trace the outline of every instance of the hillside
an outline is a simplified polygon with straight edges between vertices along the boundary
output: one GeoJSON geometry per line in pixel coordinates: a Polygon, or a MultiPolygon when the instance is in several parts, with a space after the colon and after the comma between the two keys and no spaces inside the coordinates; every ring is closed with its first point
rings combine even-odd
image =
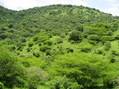
{"type": "Polygon", "coordinates": [[[0,24],[3,23],[11,23],[14,19],[14,15],[16,11],[10,10],[1,6],[0,7],[0,24]]]}
{"type": "Polygon", "coordinates": [[[119,60],[118,55],[119,57],[119,16],[115,17],[110,14],[105,13],[93,8],[86,7],[82,6],[62,5],[49,5],[51,6],[38,7],[27,9],[28,10],[15,11],[4,8],[0,6],[0,47],[1,45],[0,52],[0,71],[2,71],[0,74],[0,88],[5,89],[2,87],[13,89],[13,88],[18,89],[104,89],[114,89],[118,89],[119,85],[119,79],[118,75],[119,69],[118,64],[119,60]]]}
{"type": "MultiPolygon", "coordinates": [[[[24,39],[24,34],[26,34],[29,38],[38,32],[43,31],[50,31],[50,33],[56,34],[60,34],[58,33],[60,30],[60,33],[66,31],[72,30],[81,25],[88,26],[89,26],[95,23],[95,24],[98,23],[98,24],[101,23],[108,24],[117,22],[118,20],[117,18],[105,13],[101,12],[100,11],[93,8],[91,8],[80,6],[62,5],[50,5],[52,6],[40,7],[32,8],[27,10],[19,11],[18,12],[9,10],[6,9],[1,7],[1,19],[2,17],[1,23],[2,21],[4,25],[0,28],[8,28],[9,33],[13,35],[14,37],[14,33],[18,35],[17,36],[23,37],[24,39]],[[4,21],[6,21],[5,24],[4,23],[4,21]],[[7,15],[6,13],[7,11],[7,15]],[[12,22],[9,22],[10,21],[12,22]],[[6,23],[7,22],[9,23],[6,23]],[[14,31],[11,31],[12,30],[14,31]]],[[[9,38],[9,34],[7,37],[9,38]]],[[[5,32],[7,35],[6,31],[5,32]]]]}

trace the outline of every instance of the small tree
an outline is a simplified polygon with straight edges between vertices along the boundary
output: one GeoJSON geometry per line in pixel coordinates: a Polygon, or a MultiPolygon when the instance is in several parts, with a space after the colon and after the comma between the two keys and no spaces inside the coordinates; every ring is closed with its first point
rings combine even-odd
{"type": "Polygon", "coordinates": [[[76,30],[72,32],[69,37],[69,40],[74,40],[75,41],[82,40],[82,39],[80,31],[76,31],[76,30]]]}
{"type": "Polygon", "coordinates": [[[13,87],[13,85],[17,85],[19,83],[17,82],[21,82],[17,79],[17,77],[21,77],[23,74],[24,67],[23,66],[18,60],[19,59],[15,56],[16,55],[7,50],[3,48],[0,48],[0,81],[4,83],[5,86],[9,87],[13,87]]]}
{"type": "Polygon", "coordinates": [[[44,45],[40,47],[40,51],[45,52],[46,50],[51,49],[48,45],[44,45]]]}
{"type": "Polygon", "coordinates": [[[28,45],[30,47],[31,47],[35,44],[33,42],[29,42],[28,45]]]}
{"type": "Polygon", "coordinates": [[[75,28],[77,30],[83,32],[84,29],[83,26],[79,26],[75,28]]]}
{"type": "Polygon", "coordinates": [[[109,41],[105,42],[104,46],[105,44],[105,50],[109,50],[111,47],[111,45],[109,41]]]}
{"type": "Polygon", "coordinates": [[[28,83],[28,85],[29,89],[37,89],[37,88],[40,83],[41,82],[46,80],[47,78],[47,73],[38,67],[34,66],[29,68],[26,70],[26,73],[25,78],[28,83]]]}
{"type": "Polygon", "coordinates": [[[43,43],[50,46],[54,43],[52,41],[48,40],[47,40],[43,43]]]}
{"type": "Polygon", "coordinates": [[[100,37],[97,35],[89,35],[88,38],[89,40],[100,41],[100,37]]]}
{"type": "Polygon", "coordinates": [[[33,55],[38,58],[39,56],[40,58],[40,52],[33,52],[33,55]]]}

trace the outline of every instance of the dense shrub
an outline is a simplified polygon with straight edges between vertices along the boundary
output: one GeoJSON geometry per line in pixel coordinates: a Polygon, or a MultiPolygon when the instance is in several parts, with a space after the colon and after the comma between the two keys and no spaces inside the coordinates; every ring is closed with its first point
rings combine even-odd
{"type": "Polygon", "coordinates": [[[97,35],[89,35],[88,38],[90,40],[100,41],[100,37],[97,35]]]}
{"type": "Polygon", "coordinates": [[[116,38],[113,36],[102,36],[101,39],[103,41],[112,41],[116,38]]]}
{"type": "Polygon", "coordinates": [[[66,48],[67,52],[68,53],[73,52],[75,51],[71,48],[66,48]]]}
{"type": "Polygon", "coordinates": [[[94,40],[89,40],[88,42],[91,44],[96,45],[98,42],[94,40]]]}
{"type": "Polygon", "coordinates": [[[38,41],[38,36],[37,36],[33,38],[33,41],[38,41]]]}
{"type": "Polygon", "coordinates": [[[24,42],[28,41],[24,38],[19,39],[22,41],[20,42],[24,42]]]}
{"type": "Polygon", "coordinates": [[[119,40],[119,35],[116,35],[115,38],[117,40],[119,40]]]}
{"type": "Polygon", "coordinates": [[[21,82],[17,79],[19,78],[17,77],[22,78],[24,70],[24,67],[23,66],[15,55],[16,54],[12,53],[9,51],[5,49],[1,49],[0,47],[0,66],[1,64],[0,69],[0,80],[4,85],[5,86],[9,87],[13,87],[13,85],[17,85],[15,86],[19,85],[18,82],[21,82]]]}
{"type": "Polygon", "coordinates": [[[47,40],[43,43],[50,46],[53,44],[52,41],[48,40],[47,40]]]}
{"type": "Polygon", "coordinates": [[[107,33],[108,36],[112,36],[113,35],[113,31],[111,30],[110,29],[107,33]]]}
{"type": "Polygon", "coordinates": [[[40,47],[40,51],[45,52],[46,50],[51,49],[48,45],[44,45],[40,47]]]}
{"type": "Polygon", "coordinates": [[[49,55],[51,55],[51,51],[49,50],[47,50],[46,53],[47,57],[49,55]]]}
{"type": "Polygon", "coordinates": [[[96,52],[98,54],[103,54],[104,53],[104,49],[97,49],[96,52]]]}
{"type": "Polygon", "coordinates": [[[17,50],[22,51],[23,50],[23,46],[19,46],[18,45],[17,50]]]}
{"type": "Polygon", "coordinates": [[[49,39],[48,35],[47,35],[43,33],[39,33],[33,37],[33,41],[37,43],[42,43],[46,41],[46,40],[50,40],[49,39]]]}
{"type": "Polygon", "coordinates": [[[4,85],[1,81],[0,84],[0,89],[4,89],[4,85]]]}
{"type": "Polygon", "coordinates": [[[115,50],[111,50],[111,53],[114,55],[119,56],[119,52],[115,50]]]}
{"type": "Polygon", "coordinates": [[[61,76],[63,77],[59,76],[57,76],[52,79],[54,80],[50,80],[49,83],[49,87],[52,89],[81,89],[83,87],[79,85],[77,85],[79,84],[75,82],[71,82],[71,80],[67,78],[65,77],[67,76],[61,76]]]}
{"type": "Polygon", "coordinates": [[[85,30],[84,29],[83,34],[90,34],[90,30],[85,30]]]}
{"type": "Polygon", "coordinates": [[[65,38],[65,33],[61,33],[60,36],[61,38],[65,38]]]}
{"type": "Polygon", "coordinates": [[[26,52],[29,52],[33,49],[30,47],[29,46],[26,50],[28,51],[26,52]]]}
{"type": "Polygon", "coordinates": [[[103,49],[108,50],[111,48],[111,44],[108,40],[107,42],[105,42],[104,46],[106,47],[103,49]]]}
{"type": "Polygon", "coordinates": [[[57,43],[63,43],[63,39],[61,38],[57,38],[57,43]]]}
{"type": "Polygon", "coordinates": [[[86,52],[86,53],[91,51],[91,48],[89,47],[83,47],[82,49],[81,47],[81,52],[86,52]]]}
{"type": "Polygon", "coordinates": [[[62,54],[66,53],[64,51],[64,47],[63,49],[62,45],[57,48],[59,48],[59,52],[62,54]]]}
{"type": "Polygon", "coordinates": [[[31,47],[35,44],[33,42],[29,42],[28,45],[30,47],[31,47]]]}
{"type": "Polygon", "coordinates": [[[40,52],[33,52],[33,56],[38,57],[36,58],[40,57],[40,52]]]}
{"type": "Polygon", "coordinates": [[[83,26],[77,26],[75,29],[79,31],[83,32],[84,29],[83,26]]]}
{"type": "Polygon", "coordinates": [[[76,31],[76,30],[72,32],[69,36],[69,40],[74,40],[75,41],[82,40],[81,34],[80,31],[76,31]]]}
{"type": "Polygon", "coordinates": [[[104,57],[95,55],[91,55],[86,53],[87,54],[81,53],[69,53],[71,54],[61,55],[57,56],[57,57],[54,62],[48,69],[50,76],[52,76],[51,79],[54,79],[54,76],[64,76],[64,75],[72,81],[70,82],[78,82],[76,83],[80,86],[82,86],[87,89],[90,88],[88,89],[95,87],[107,86],[114,83],[113,82],[114,79],[117,75],[118,74],[117,69],[118,69],[116,64],[114,63],[110,63],[110,60],[104,59],[104,57]]]}
{"type": "Polygon", "coordinates": [[[37,88],[40,83],[41,82],[46,80],[47,78],[47,73],[38,67],[34,66],[33,67],[29,67],[26,71],[26,73],[25,78],[28,85],[27,84],[28,89],[37,89],[37,88]]]}
{"type": "Polygon", "coordinates": [[[7,36],[7,35],[2,33],[1,35],[0,33],[0,40],[2,40],[8,37],[7,36]]]}
{"type": "Polygon", "coordinates": [[[14,51],[16,49],[15,45],[10,45],[8,49],[10,50],[8,51],[14,51]]]}
{"type": "Polygon", "coordinates": [[[83,33],[83,37],[86,38],[87,38],[90,33],[90,30],[84,30],[83,33]]]}

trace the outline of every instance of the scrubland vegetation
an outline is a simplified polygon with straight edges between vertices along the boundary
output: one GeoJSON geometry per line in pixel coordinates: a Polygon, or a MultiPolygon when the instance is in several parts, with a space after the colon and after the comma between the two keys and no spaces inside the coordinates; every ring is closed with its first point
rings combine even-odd
{"type": "Polygon", "coordinates": [[[81,6],[63,5],[51,5],[49,6],[41,7],[37,7],[26,10],[18,11],[9,10],[0,6],[0,89],[118,89],[119,87],[119,18],[117,15],[116,17],[93,8],[85,7],[81,6]]]}

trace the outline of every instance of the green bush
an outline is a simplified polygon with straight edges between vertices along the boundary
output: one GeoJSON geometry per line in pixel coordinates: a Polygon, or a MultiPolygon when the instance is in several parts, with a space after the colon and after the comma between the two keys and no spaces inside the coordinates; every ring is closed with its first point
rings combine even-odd
{"type": "Polygon", "coordinates": [[[4,89],[4,85],[1,81],[0,84],[0,89],[4,89]]]}
{"type": "Polygon", "coordinates": [[[75,29],[79,31],[83,32],[84,29],[83,26],[77,26],[75,29]]]}
{"type": "Polygon", "coordinates": [[[63,39],[61,38],[57,38],[57,43],[63,43],[63,39]]]}
{"type": "Polygon", "coordinates": [[[98,54],[103,54],[104,52],[104,50],[102,49],[97,49],[96,52],[98,54]]]}
{"type": "Polygon", "coordinates": [[[113,31],[111,30],[110,29],[107,33],[108,36],[112,36],[113,35],[113,31]]]}
{"type": "Polygon", "coordinates": [[[61,38],[65,38],[65,33],[61,33],[60,36],[61,38]]]}
{"type": "Polygon", "coordinates": [[[1,35],[0,33],[0,40],[2,40],[7,38],[7,35],[2,33],[1,35]]]}
{"type": "Polygon", "coordinates": [[[81,47],[81,52],[86,52],[86,53],[91,51],[91,48],[89,47],[83,47],[82,49],[81,47]]]}
{"type": "Polygon", "coordinates": [[[51,51],[49,50],[47,50],[46,53],[46,55],[51,55],[51,51]]]}
{"type": "Polygon", "coordinates": [[[49,81],[49,85],[51,89],[80,89],[84,86],[82,86],[75,82],[71,82],[70,79],[66,78],[66,76],[61,76],[63,77],[59,76],[54,77],[52,80],[49,81]]]}
{"type": "Polygon", "coordinates": [[[98,43],[100,40],[100,36],[96,35],[89,35],[88,38],[89,43],[94,44],[94,45],[98,43]]]}
{"type": "Polygon", "coordinates": [[[114,55],[119,56],[119,52],[115,50],[111,50],[111,53],[114,55]]]}
{"type": "Polygon", "coordinates": [[[40,52],[33,52],[33,56],[38,57],[36,58],[40,57],[40,52]]]}
{"type": "Polygon", "coordinates": [[[24,38],[19,39],[22,41],[20,42],[24,42],[28,41],[24,38]]]}
{"type": "Polygon", "coordinates": [[[115,37],[113,36],[102,36],[101,39],[103,41],[111,41],[115,40],[115,37]]]}
{"type": "Polygon", "coordinates": [[[30,47],[29,46],[26,50],[28,51],[26,52],[29,52],[33,49],[30,47]]]}
{"type": "Polygon", "coordinates": [[[28,47],[31,47],[35,44],[33,42],[29,42],[28,45],[28,47]]]}
{"type": "Polygon", "coordinates": [[[8,51],[14,51],[16,49],[15,45],[10,45],[8,49],[10,50],[8,51]]]}
{"type": "Polygon", "coordinates": [[[98,42],[94,40],[89,40],[88,42],[91,44],[96,45],[98,42]]]}
{"type": "Polygon", "coordinates": [[[119,40],[119,35],[116,35],[115,38],[117,40],[119,40]]]}
{"type": "Polygon", "coordinates": [[[33,37],[33,41],[35,41],[37,43],[42,43],[46,41],[47,40],[49,40],[49,38],[47,34],[41,33],[39,33],[33,37]]]}
{"type": "Polygon", "coordinates": [[[68,83],[68,79],[65,77],[55,76],[57,77],[52,78],[54,79],[50,81],[49,84],[50,88],[53,89],[63,89],[61,88],[66,89],[67,89],[69,85],[68,83]]]}
{"type": "Polygon", "coordinates": [[[52,41],[48,40],[43,43],[50,46],[53,44],[52,41]]]}
{"type": "Polygon", "coordinates": [[[38,85],[44,81],[48,80],[47,79],[47,73],[38,67],[34,66],[33,67],[29,67],[26,71],[26,73],[25,77],[26,81],[28,84],[27,88],[28,86],[28,89],[37,89],[38,85]]]}
{"type": "Polygon", "coordinates": [[[105,47],[104,48],[105,50],[109,50],[111,47],[111,43],[108,41],[106,41],[104,45],[105,47]]]}
{"type": "Polygon", "coordinates": [[[89,40],[100,41],[100,37],[97,35],[89,35],[88,38],[89,40]]]}
{"type": "Polygon", "coordinates": [[[90,34],[90,30],[85,30],[84,29],[83,34],[90,34]]]}
{"type": "Polygon", "coordinates": [[[39,37],[38,39],[38,36],[34,37],[33,36],[33,41],[38,41],[39,37]]]}
{"type": "Polygon", "coordinates": [[[72,40],[77,41],[82,40],[82,37],[80,31],[75,30],[75,31],[72,32],[69,36],[69,41],[72,40]]]}
{"type": "Polygon", "coordinates": [[[87,38],[90,33],[90,30],[84,30],[83,33],[83,37],[86,38],[87,38]]]}
{"type": "Polygon", "coordinates": [[[23,66],[18,59],[14,53],[12,53],[9,51],[3,48],[0,48],[0,80],[3,84],[4,82],[4,86],[10,87],[10,88],[14,86],[15,84],[17,87],[19,80],[17,80],[17,78],[18,76],[22,78],[23,77],[24,67],[23,66]]]}
{"type": "Polygon", "coordinates": [[[23,46],[19,46],[18,45],[17,50],[22,51],[23,50],[23,46]]]}
{"type": "Polygon", "coordinates": [[[74,52],[74,50],[70,48],[66,48],[67,52],[67,53],[74,52]]]}
{"type": "Polygon", "coordinates": [[[40,51],[45,52],[46,50],[51,49],[48,45],[44,45],[40,47],[40,51]]]}

